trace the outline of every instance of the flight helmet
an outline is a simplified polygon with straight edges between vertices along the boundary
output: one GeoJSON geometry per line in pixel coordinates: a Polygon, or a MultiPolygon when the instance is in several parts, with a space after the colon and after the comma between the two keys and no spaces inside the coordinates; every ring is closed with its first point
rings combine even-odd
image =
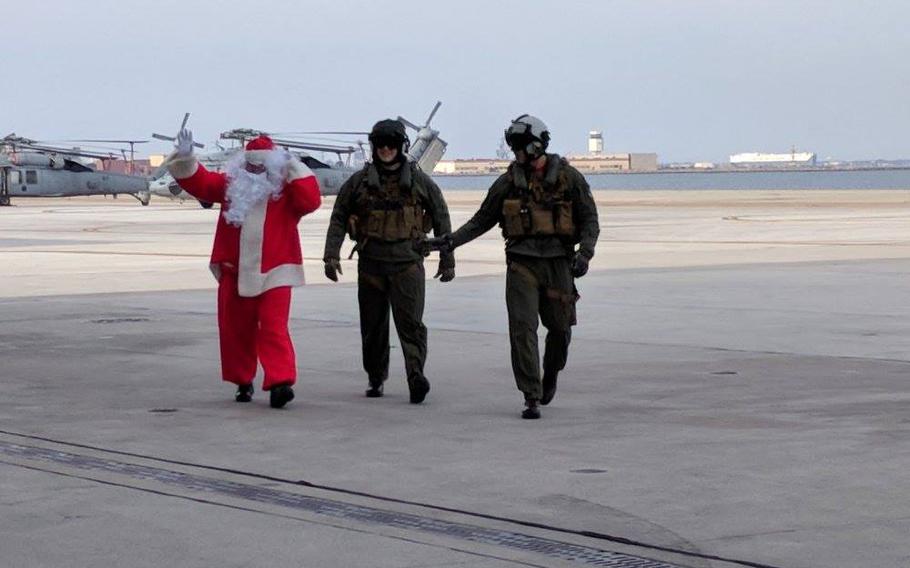
{"type": "Polygon", "coordinates": [[[523,150],[531,159],[539,157],[545,152],[550,140],[550,133],[545,123],[538,118],[527,114],[522,114],[511,122],[510,126],[505,131],[505,141],[513,151],[523,150]]]}

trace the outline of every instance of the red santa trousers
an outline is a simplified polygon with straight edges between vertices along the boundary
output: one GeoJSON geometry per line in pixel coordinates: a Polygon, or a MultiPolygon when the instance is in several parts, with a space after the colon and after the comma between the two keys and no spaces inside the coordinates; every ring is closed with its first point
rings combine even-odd
{"type": "Polygon", "coordinates": [[[219,281],[218,296],[218,319],[223,380],[240,385],[251,384],[255,375],[259,359],[264,371],[264,379],[262,389],[267,391],[280,384],[294,385],[296,381],[296,367],[295,354],[288,327],[291,293],[291,288],[287,286],[272,288],[255,297],[240,297],[237,288],[237,273],[232,270],[223,270],[219,281]]]}

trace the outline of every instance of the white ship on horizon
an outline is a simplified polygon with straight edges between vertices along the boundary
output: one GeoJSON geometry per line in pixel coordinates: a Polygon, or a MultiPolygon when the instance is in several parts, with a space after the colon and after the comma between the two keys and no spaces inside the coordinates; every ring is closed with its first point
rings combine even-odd
{"type": "Polygon", "coordinates": [[[811,152],[798,152],[794,149],[787,153],[772,153],[750,152],[734,154],[729,157],[729,163],[732,165],[744,166],[761,165],[795,165],[814,166],[816,163],[816,154],[811,152]]]}

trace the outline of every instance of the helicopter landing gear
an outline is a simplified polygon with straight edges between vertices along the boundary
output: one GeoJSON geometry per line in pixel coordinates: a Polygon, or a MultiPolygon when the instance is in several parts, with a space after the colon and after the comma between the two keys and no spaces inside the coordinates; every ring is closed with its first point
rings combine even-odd
{"type": "Polygon", "coordinates": [[[142,206],[148,206],[150,202],[151,193],[146,191],[142,191],[136,194],[129,194],[140,202],[142,206]]]}

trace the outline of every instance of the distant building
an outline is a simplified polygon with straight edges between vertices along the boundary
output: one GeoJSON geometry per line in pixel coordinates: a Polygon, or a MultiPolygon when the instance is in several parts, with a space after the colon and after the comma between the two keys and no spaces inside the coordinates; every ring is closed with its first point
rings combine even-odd
{"type": "Polygon", "coordinates": [[[816,166],[816,154],[809,152],[796,152],[794,148],[790,153],[764,153],[756,152],[742,153],[731,155],[729,159],[730,164],[734,166],[750,167],[773,166],[816,166]]]}
{"type": "MultiPolygon", "coordinates": [[[[623,153],[617,154],[583,155],[566,157],[571,165],[583,173],[601,173],[635,171],[654,171],[658,170],[656,153],[623,153]]],[[[496,159],[481,158],[477,159],[466,159],[444,160],[439,161],[435,167],[433,173],[439,175],[498,175],[504,173],[512,161],[508,159],[496,159]]]]}
{"type": "Polygon", "coordinates": [[[483,158],[477,159],[466,159],[440,160],[436,165],[433,171],[434,174],[445,175],[498,175],[505,172],[512,160],[499,158],[495,159],[483,158]]]}
{"type": "Polygon", "coordinates": [[[589,132],[588,139],[588,152],[591,154],[603,154],[603,137],[602,132],[593,130],[589,132]]]}
{"type": "Polygon", "coordinates": [[[135,159],[132,163],[128,160],[118,159],[111,159],[109,160],[95,160],[95,169],[99,171],[105,171],[114,173],[147,176],[151,176],[157,167],[151,163],[149,159],[135,159]]]}
{"type": "Polygon", "coordinates": [[[634,171],[656,171],[658,166],[656,153],[624,153],[591,155],[566,156],[571,165],[583,173],[600,173],[634,171]]]}

